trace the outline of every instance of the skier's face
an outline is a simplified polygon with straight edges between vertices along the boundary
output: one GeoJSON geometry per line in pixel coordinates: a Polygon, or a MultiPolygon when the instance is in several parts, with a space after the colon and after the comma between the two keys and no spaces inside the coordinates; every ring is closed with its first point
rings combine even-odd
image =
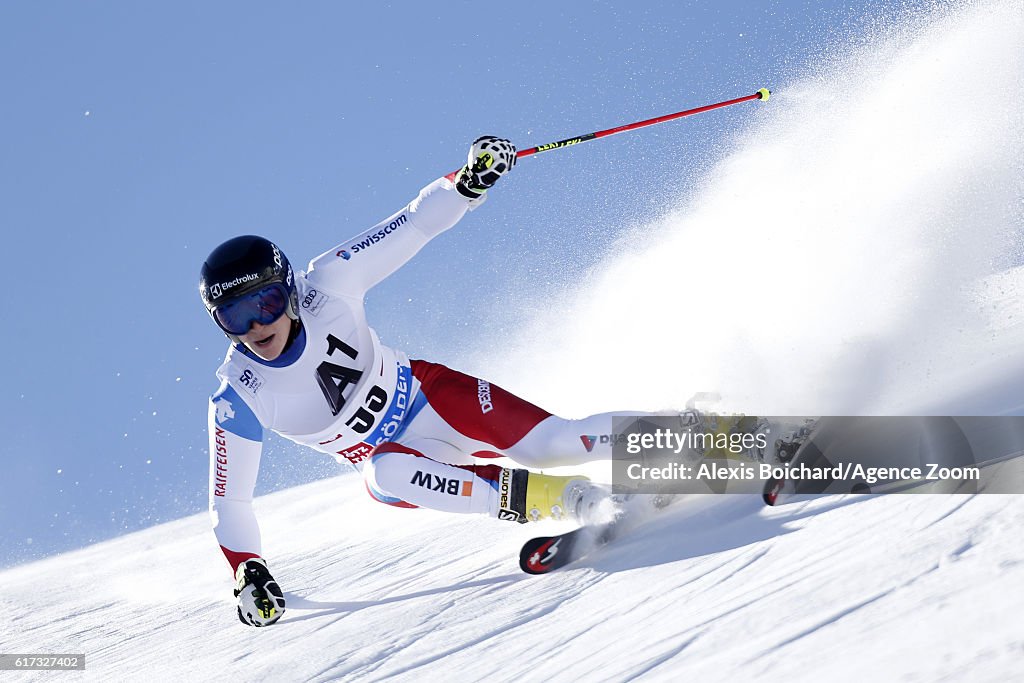
{"type": "Polygon", "coordinates": [[[248,333],[239,337],[243,344],[256,355],[264,360],[272,361],[279,357],[285,348],[291,329],[291,318],[287,315],[282,314],[278,319],[267,325],[263,325],[258,322],[254,321],[248,333]]]}

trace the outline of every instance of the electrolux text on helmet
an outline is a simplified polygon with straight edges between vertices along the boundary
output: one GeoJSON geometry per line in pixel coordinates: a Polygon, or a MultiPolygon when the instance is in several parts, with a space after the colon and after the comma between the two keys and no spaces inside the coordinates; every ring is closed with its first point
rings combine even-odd
{"type": "Polygon", "coordinates": [[[210,299],[215,299],[219,297],[228,290],[236,286],[250,282],[259,279],[259,274],[248,274],[235,278],[234,280],[224,283],[219,283],[209,286],[210,299]]]}

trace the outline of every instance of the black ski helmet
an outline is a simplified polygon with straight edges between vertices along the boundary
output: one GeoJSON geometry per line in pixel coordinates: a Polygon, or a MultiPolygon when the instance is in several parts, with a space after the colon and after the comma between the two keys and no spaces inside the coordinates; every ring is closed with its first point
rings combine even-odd
{"type": "MultiPolygon", "coordinates": [[[[213,317],[216,308],[275,282],[282,283],[288,293],[287,315],[293,320],[299,320],[297,291],[294,274],[287,258],[275,244],[262,237],[249,235],[232,238],[216,247],[204,261],[200,272],[199,292],[209,314],[213,317]]],[[[236,343],[240,343],[239,337],[225,331],[226,335],[236,343]]]]}

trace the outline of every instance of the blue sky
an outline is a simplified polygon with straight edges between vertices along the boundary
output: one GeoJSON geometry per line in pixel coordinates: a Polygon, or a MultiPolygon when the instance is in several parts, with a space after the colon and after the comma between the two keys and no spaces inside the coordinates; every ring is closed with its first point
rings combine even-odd
{"type": "MultiPolygon", "coordinates": [[[[0,181],[10,324],[3,345],[8,360],[0,395],[5,492],[0,501],[0,564],[21,561],[204,509],[206,502],[205,404],[227,342],[206,315],[195,290],[200,262],[214,246],[233,235],[256,232],[274,238],[297,265],[398,209],[429,181],[460,166],[471,139],[485,132],[507,137],[524,147],[771,88],[779,95],[836,42],[856,37],[880,10],[876,3],[796,2],[389,3],[9,2],[0,5],[2,83],[0,181]]],[[[693,180],[733,142],[733,130],[758,112],[749,104],[524,160],[483,206],[369,295],[369,316],[384,341],[415,356],[453,364],[470,349],[496,343],[558,285],[581,275],[620,230],[664,209],[664,196],[693,180]]],[[[267,448],[259,492],[335,473],[334,461],[274,439],[267,448]]]]}

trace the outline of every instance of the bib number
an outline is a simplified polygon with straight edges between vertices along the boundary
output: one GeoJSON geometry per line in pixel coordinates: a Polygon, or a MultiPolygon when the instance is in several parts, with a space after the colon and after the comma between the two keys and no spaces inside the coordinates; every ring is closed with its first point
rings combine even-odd
{"type": "MultiPolygon", "coordinates": [[[[331,409],[334,416],[338,415],[344,407],[346,401],[343,395],[345,389],[351,384],[358,383],[362,376],[361,371],[336,364],[325,360],[318,367],[316,371],[318,383],[331,409]]],[[[332,334],[327,336],[328,348],[327,355],[332,357],[334,352],[339,350],[354,361],[359,353],[352,347],[332,334]]]]}
{"type": "MultiPolygon", "coordinates": [[[[335,417],[344,409],[346,400],[343,394],[349,385],[358,383],[362,376],[361,371],[324,360],[318,367],[316,371],[318,383],[335,417]]],[[[370,431],[376,421],[376,414],[385,409],[389,397],[387,391],[375,384],[366,394],[364,404],[344,423],[358,434],[364,434],[370,431]]],[[[358,351],[332,334],[327,337],[328,347],[327,356],[333,356],[334,351],[339,351],[352,360],[356,359],[358,351]]]]}

